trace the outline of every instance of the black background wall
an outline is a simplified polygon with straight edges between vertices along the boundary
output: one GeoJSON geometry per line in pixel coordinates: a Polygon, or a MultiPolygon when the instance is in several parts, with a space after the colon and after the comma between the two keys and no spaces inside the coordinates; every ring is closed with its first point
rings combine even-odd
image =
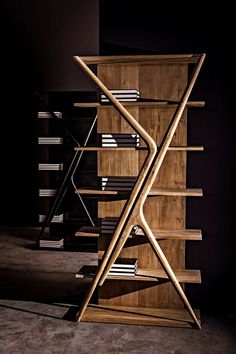
{"type": "Polygon", "coordinates": [[[32,114],[36,108],[36,102],[34,90],[43,91],[68,91],[91,90],[93,86],[83,73],[79,71],[72,59],[73,55],[86,53],[90,55],[98,55],[99,43],[99,13],[98,0],[72,0],[66,1],[48,0],[4,0],[1,5],[3,30],[2,28],[1,56],[2,62],[1,82],[2,94],[0,141],[1,145],[1,202],[0,225],[32,225],[36,207],[34,188],[36,169],[36,120],[32,118],[32,114]]]}
{"type": "Polygon", "coordinates": [[[189,142],[205,146],[205,153],[192,153],[189,158],[188,187],[203,187],[206,196],[202,199],[188,200],[188,228],[203,228],[203,241],[187,243],[187,266],[202,269],[203,285],[189,287],[188,292],[195,305],[215,310],[219,308],[226,313],[233,313],[233,257],[235,248],[234,215],[234,187],[235,171],[234,166],[235,138],[234,96],[233,85],[234,74],[233,39],[233,12],[224,1],[224,7],[215,5],[207,9],[204,2],[180,4],[173,2],[164,5],[158,1],[146,1],[142,4],[137,1],[110,1],[100,0],[100,10],[98,6],[98,0],[75,1],[45,1],[10,0],[4,2],[3,20],[2,63],[2,82],[3,98],[1,112],[1,225],[31,225],[34,205],[32,167],[34,156],[32,140],[35,133],[35,129],[31,116],[35,106],[34,89],[72,91],[91,89],[91,85],[73,64],[71,57],[75,54],[84,54],[93,55],[98,53],[99,16],[100,12],[100,54],[184,53],[195,53],[206,52],[207,58],[191,98],[206,100],[206,108],[201,110],[191,110],[189,121],[189,142]]]}

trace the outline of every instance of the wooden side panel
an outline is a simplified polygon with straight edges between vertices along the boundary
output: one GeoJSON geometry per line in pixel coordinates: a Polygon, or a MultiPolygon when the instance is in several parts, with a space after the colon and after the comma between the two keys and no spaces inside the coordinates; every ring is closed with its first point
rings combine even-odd
{"type": "MultiPolygon", "coordinates": [[[[155,98],[174,101],[180,99],[187,82],[187,64],[159,64],[157,65],[128,66],[116,65],[99,65],[98,74],[101,80],[110,88],[138,88],[143,98],[155,98]]],[[[183,308],[182,303],[171,284],[165,283],[153,285],[153,283],[133,281],[114,281],[108,280],[99,290],[99,304],[104,305],[161,308],[183,308]]],[[[179,229],[185,228],[185,197],[150,197],[146,202],[144,208],[145,217],[151,227],[157,227],[179,229]]],[[[111,152],[98,153],[98,172],[100,176],[107,175],[111,176],[120,175],[126,175],[133,176],[138,174],[146,153],[139,150],[139,152],[115,153],[111,152]]],[[[175,108],[147,107],[129,107],[130,112],[141,124],[159,145],[165,133],[167,127],[174,113],[175,108]]],[[[168,152],[154,186],[159,187],[177,187],[182,188],[186,187],[186,152],[172,152],[168,152]]],[[[126,246],[122,251],[120,257],[137,257],[140,267],[149,268],[160,268],[160,265],[149,244],[137,242],[133,239],[127,241],[126,246]]],[[[107,132],[131,132],[130,128],[119,115],[115,112],[114,108],[107,108],[99,107],[98,133],[107,132]]],[[[185,245],[184,241],[170,240],[161,242],[161,246],[173,268],[185,269],[185,245]]],[[[125,201],[106,202],[102,200],[99,204],[99,217],[112,216],[119,216],[125,201]]],[[[175,135],[172,145],[187,145],[187,112],[185,112],[175,135]]],[[[99,238],[99,250],[103,251],[107,246],[108,238],[103,236],[99,238]]]]}

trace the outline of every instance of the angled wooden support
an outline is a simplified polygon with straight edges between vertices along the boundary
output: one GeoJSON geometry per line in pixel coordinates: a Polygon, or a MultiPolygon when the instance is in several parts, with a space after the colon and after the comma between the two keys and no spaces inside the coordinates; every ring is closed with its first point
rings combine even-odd
{"type": "Polygon", "coordinates": [[[75,60],[94,81],[104,93],[118,111],[141,137],[147,145],[148,149],[148,153],[141,169],[135,185],[124,207],[119,221],[110,243],[104,255],[100,265],[91,285],[91,287],[86,297],[78,315],[76,320],[80,321],[87,307],[92,295],[98,284],[102,285],[105,280],[110,269],[123,247],[133,227],[137,225],[141,227],[144,233],[147,237],[153,249],[163,268],[186,307],[196,326],[200,329],[200,324],[188,300],[175,275],[166,258],[147,223],[143,214],[143,205],[156,178],[175,132],[192,90],[205,58],[203,53],[199,58],[191,79],[184,93],[177,109],[173,117],[161,144],[159,151],[157,151],[155,142],[132,116],[110,92],[100,80],[94,74],[79,57],[74,57],[75,60]]]}

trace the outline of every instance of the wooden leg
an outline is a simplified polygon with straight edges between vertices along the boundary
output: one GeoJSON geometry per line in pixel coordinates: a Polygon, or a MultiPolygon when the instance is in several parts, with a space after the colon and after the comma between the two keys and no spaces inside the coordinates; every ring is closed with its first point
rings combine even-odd
{"type": "Polygon", "coordinates": [[[185,305],[190,315],[198,328],[201,329],[201,326],[188,300],[173,271],[166,257],[158,243],[143,215],[142,215],[141,219],[142,219],[140,226],[141,227],[148,238],[153,249],[164,270],[172,283],[181,299],[185,305]]]}

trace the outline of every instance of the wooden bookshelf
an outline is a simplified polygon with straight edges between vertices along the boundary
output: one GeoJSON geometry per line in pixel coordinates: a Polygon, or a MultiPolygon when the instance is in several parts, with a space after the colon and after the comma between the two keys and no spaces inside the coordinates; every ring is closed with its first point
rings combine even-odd
{"type": "MultiPolygon", "coordinates": [[[[165,158],[161,162],[161,166],[146,195],[143,211],[146,221],[155,240],[157,240],[166,258],[166,262],[157,257],[157,251],[142,232],[133,235],[123,232],[117,242],[121,249],[118,258],[138,258],[138,273],[133,277],[108,275],[104,283],[104,274],[101,274],[98,291],[98,304],[86,306],[95,288],[94,282],[77,319],[84,321],[172,326],[183,327],[200,327],[199,311],[194,312],[188,302],[183,300],[184,283],[201,283],[200,270],[189,270],[185,268],[185,242],[189,240],[202,240],[201,230],[186,229],[186,197],[200,197],[204,195],[201,189],[187,187],[187,153],[193,151],[204,151],[202,146],[192,147],[187,140],[187,124],[188,108],[204,107],[205,101],[190,101],[188,96],[183,104],[183,97],[187,94],[189,65],[195,64],[200,69],[205,55],[191,54],[187,55],[117,56],[109,57],[83,57],[79,60],[75,59],[86,73],[90,76],[110,100],[111,104],[101,104],[97,102],[76,102],[75,107],[93,107],[97,109],[98,117],[97,134],[137,133],[136,121],[149,136],[161,154],[167,145],[165,158]],[[106,89],[137,89],[148,101],[117,103],[106,89]],[[164,137],[181,105],[183,109],[179,115],[178,125],[168,145],[164,137]],[[162,269],[167,263],[173,269],[176,279],[182,286],[174,286],[173,278],[162,269]],[[97,77],[88,70],[85,64],[97,64],[97,77]],[[132,121],[132,127],[128,121],[132,121]]],[[[145,150],[145,145],[141,139],[140,149],[128,148],[124,149],[96,147],[87,148],[88,151],[97,151],[99,177],[139,176],[144,170],[147,157],[154,153],[155,147],[145,150]]],[[[99,188],[79,188],[76,193],[98,196],[98,218],[113,217],[124,219],[128,204],[133,202],[138,183],[131,192],[122,192],[118,190],[103,190],[99,188]]],[[[95,281],[100,275],[104,262],[104,254],[114,240],[114,235],[102,234],[101,228],[85,228],[78,230],[76,237],[98,237],[98,248],[99,268],[95,281]]],[[[137,215],[131,213],[130,220],[137,215]]],[[[87,150],[78,146],[77,150],[87,150]]],[[[139,195],[143,195],[142,188],[139,195]]],[[[119,229],[119,223],[115,235],[119,229]]]]}

